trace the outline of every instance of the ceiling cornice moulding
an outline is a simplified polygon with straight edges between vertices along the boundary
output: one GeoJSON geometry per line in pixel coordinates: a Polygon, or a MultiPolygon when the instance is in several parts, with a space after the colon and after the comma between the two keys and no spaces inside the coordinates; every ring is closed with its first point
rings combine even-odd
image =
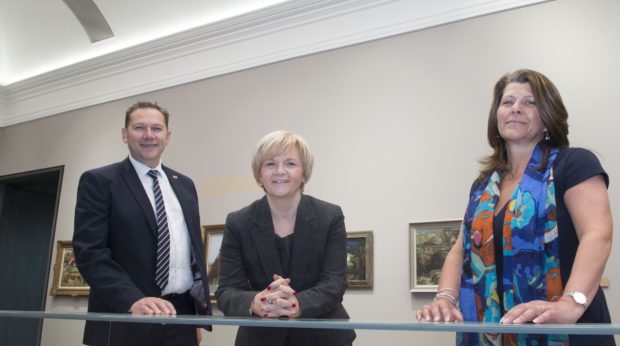
{"type": "Polygon", "coordinates": [[[2,127],[2,118],[3,120],[6,116],[6,105],[8,101],[4,88],[0,87],[0,127],[2,127]]]}
{"type": "Polygon", "coordinates": [[[548,0],[434,0],[293,0],[267,8],[157,40],[76,64],[0,88],[0,128],[80,108],[258,66],[310,54],[432,27],[465,19],[543,2],[548,0]]]}

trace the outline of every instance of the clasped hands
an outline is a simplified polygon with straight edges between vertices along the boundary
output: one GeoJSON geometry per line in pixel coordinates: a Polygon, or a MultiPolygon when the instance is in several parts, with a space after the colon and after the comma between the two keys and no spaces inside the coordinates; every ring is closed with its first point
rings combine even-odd
{"type": "MultiPolygon", "coordinates": [[[[531,322],[538,324],[548,323],[565,324],[571,324],[576,322],[584,312],[583,307],[574,303],[570,297],[563,297],[554,302],[538,300],[520,304],[515,306],[506,313],[499,322],[503,324],[521,324],[531,322]]],[[[463,322],[463,315],[457,308],[444,299],[438,299],[416,311],[416,316],[417,320],[423,320],[429,322],[463,322]]]]}
{"type": "Polygon", "coordinates": [[[296,291],[290,287],[290,278],[284,278],[277,274],[273,274],[273,282],[269,284],[267,288],[257,294],[254,298],[251,305],[252,313],[258,316],[268,318],[273,318],[284,317],[295,318],[300,316],[300,309],[296,291]]]}

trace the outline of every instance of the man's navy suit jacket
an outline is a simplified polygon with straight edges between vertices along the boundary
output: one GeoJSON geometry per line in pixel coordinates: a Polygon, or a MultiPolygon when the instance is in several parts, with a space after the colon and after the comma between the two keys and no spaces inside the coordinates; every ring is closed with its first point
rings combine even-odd
{"type": "MultiPolygon", "coordinates": [[[[161,297],[161,291],[155,282],[157,239],[156,217],[144,188],[129,158],[120,162],[85,172],[80,178],[76,204],[73,245],[78,267],[90,287],[88,312],[99,312],[128,313],[132,304],[140,299],[148,296],[161,297]]],[[[191,179],[169,168],[162,166],[181,205],[190,237],[192,250],[201,275],[206,313],[211,314],[203,245],[201,238],[197,192],[191,179]]],[[[84,336],[84,343],[91,345],[134,345],[146,336],[153,324],[118,323],[87,321],[84,336]]]]}

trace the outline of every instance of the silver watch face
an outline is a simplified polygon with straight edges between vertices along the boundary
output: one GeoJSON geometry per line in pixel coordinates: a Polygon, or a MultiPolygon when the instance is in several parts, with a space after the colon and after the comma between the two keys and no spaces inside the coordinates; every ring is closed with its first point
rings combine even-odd
{"type": "Polygon", "coordinates": [[[575,291],[570,293],[572,294],[571,295],[575,301],[577,303],[581,305],[586,305],[587,303],[587,298],[584,293],[579,292],[575,291]]]}

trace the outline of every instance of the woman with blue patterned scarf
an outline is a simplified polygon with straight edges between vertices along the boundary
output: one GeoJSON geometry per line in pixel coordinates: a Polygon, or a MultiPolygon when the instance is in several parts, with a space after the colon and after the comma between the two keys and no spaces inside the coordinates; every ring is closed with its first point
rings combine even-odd
{"type": "MultiPolygon", "coordinates": [[[[481,173],[472,186],[469,200],[458,240],[449,253],[444,263],[437,293],[433,302],[417,311],[417,320],[434,321],[479,321],[509,324],[534,323],[611,323],[605,298],[599,284],[611,249],[612,219],[607,190],[609,179],[596,156],[586,149],[569,148],[567,112],[557,89],[546,76],[531,70],[519,70],[504,76],[496,83],[488,124],[488,142],[495,152],[482,161],[481,173]]],[[[612,335],[554,335],[466,333],[457,335],[457,345],[616,345],[612,335]]]]}

